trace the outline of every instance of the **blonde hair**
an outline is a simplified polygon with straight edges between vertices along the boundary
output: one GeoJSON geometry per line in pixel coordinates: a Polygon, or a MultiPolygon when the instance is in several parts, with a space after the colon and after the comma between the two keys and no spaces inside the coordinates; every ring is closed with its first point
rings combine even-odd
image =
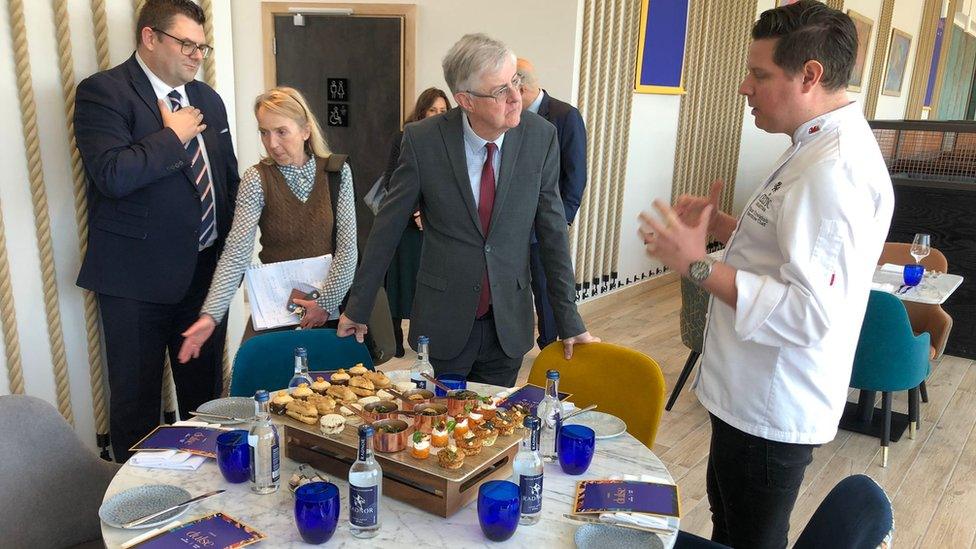
{"type": "MultiPolygon", "coordinates": [[[[282,86],[273,88],[259,95],[256,99],[254,105],[254,113],[256,117],[261,107],[270,112],[284,116],[294,121],[301,127],[310,127],[310,136],[305,141],[304,148],[307,155],[328,158],[331,153],[320,126],[314,114],[310,109],[304,96],[296,89],[282,86]]],[[[260,161],[267,164],[274,164],[273,159],[264,156],[260,161]]]]}

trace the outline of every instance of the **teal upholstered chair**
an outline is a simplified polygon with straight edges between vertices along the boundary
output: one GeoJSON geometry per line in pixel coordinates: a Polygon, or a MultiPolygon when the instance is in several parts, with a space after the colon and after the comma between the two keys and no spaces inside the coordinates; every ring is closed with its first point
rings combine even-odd
{"type": "Polygon", "coordinates": [[[299,346],[307,348],[310,370],[331,370],[350,367],[360,363],[373,370],[373,363],[367,348],[353,337],[338,338],[335,329],[323,329],[295,330],[257,335],[245,341],[238,351],[234,361],[230,392],[231,396],[253,396],[258,389],[274,390],[287,387],[294,372],[294,349],[299,346]]]}
{"type": "Polygon", "coordinates": [[[855,355],[850,386],[861,390],[882,392],[883,429],[881,438],[882,452],[882,467],[887,465],[890,432],[892,393],[896,391],[909,391],[909,405],[910,437],[914,437],[918,422],[919,386],[929,374],[929,333],[914,334],[905,307],[898,298],[885,292],[871,291],[868,304],[855,355]]]}

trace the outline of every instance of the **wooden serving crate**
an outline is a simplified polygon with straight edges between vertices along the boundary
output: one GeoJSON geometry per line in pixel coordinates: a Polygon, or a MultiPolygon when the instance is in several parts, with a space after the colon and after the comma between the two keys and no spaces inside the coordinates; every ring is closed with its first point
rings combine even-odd
{"type": "MultiPolygon", "coordinates": [[[[383,494],[436,515],[448,517],[476,498],[479,486],[485,481],[510,478],[513,473],[512,464],[524,432],[518,429],[512,436],[499,436],[494,446],[484,448],[476,455],[466,457],[463,466],[455,471],[439,467],[434,448],[426,460],[414,459],[408,449],[395,453],[374,453],[383,471],[383,494]]],[[[338,478],[347,479],[349,469],[357,456],[359,419],[350,420],[340,435],[327,437],[320,432],[318,426],[305,424],[286,416],[275,416],[275,422],[283,427],[283,437],[286,455],[293,460],[306,463],[338,478]]]]}

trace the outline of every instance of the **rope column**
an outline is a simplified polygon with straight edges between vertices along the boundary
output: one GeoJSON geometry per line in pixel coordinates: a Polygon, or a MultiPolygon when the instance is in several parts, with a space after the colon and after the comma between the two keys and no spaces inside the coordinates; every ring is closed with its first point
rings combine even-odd
{"type": "Polygon", "coordinates": [[[921,119],[927,85],[931,70],[931,60],[933,56],[938,23],[941,10],[941,0],[925,0],[916,51],[911,79],[909,83],[908,99],[905,112],[905,119],[921,119]]]}
{"type": "MultiPolygon", "coordinates": [[[[591,98],[596,92],[591,89],[592,53],[593,46],[594,12],[593,0],[586,0],[584,6],[583,25],[581,43],[581,56],[578,105],[586,124],[590,128],[595,127],[596,113],[596,107],[591,105],[591,98]]],[[[585,274],[589,269],[585,252],[588,221],[590,215],[590,204],[593,193],[593,169],[595,157],[595,148],[592,141],[593,137],[591,129],[588,138],[588,144],[586,152],[588,184],[581,199],[581,204],[573,228],[573,243],[575,262],[575,277],[578,290],[582,288],[585,274]]]]}
{"type": "Polygon", "coordinates": [[[884,76],[884,71],[890,38],[892,17],[894,6],[894,0],[884,0],[882,5],[878,24],[877,39],[872,62],[870,79],[864,103],[864,116],[869,120],[875,117],[879,97],[884,76]]]}
{"type": "MultiPolygon", "coordinates": [[[[81,157],[76,145],[74,121],[76,82],[74,73],[67,0],[53,0],[54,16],[60,71],[69,145],[75,213],[81,256],[85,256],[87,249],[88,225],[87,184],[81,157]]],[[[109,426],[104,386],[103,367],[97,301],[94,293],[83,289],[83,300],[89,364],[89,372],[97,443],[103,452],[103,457],[107,456],[109,426]]]]}
{"type": "Polygon", "coordinates": [[[93,20],[96,54],[99,70],[107,70],[110,66],[110,60],[108,36],[107,23],[107,17],[105,9],[105,0],[91,0],[91,8],[93,20]]]}
{"type": "Polygon", "coordinates": [[[624,183],[626,179],[627,153],[629,149],[629,140],[633,93],[631,83],[635,81],[636,65],[636,49],[631,45],[636,44],[640,18],[640,6],[638,1],[633,0],[626,3],[623,21],[625,31],[618,43],[624,53],[621,65],[620,89],[618,91],[618,107],[614,115],[618,118],[619,147],[616,161],[618,165],[616,184],[613,188],[613,201],[615,205],[612,226],[612,250],[610,274],[611,278],[616,279],[620,248],[620,240],[624,190],[624,183]]]}
{"type": "Polygon", "coordinates": [[[3,333],[8,379],[9,393],[14,394],[24,394],[25,390],[24,381],[22,373],[22,364],[19,346],[19,341],[14,302],[5,237],[2,208],[0,208],[0,327],[3,333]]]}
{"type": "Polygon", "coordinates": [[[73,424],[70,390],[59,308],[49,215],[40,152],[40,141],[37,131],[36,108],[32,84],[30,64],[22,0],[9,0],[10,21],[23,132],[27,157],[31,195],[35,220],[35,228],[40,257],[44,302],[55,381],[58,410],[68,422],[73,424]]]}

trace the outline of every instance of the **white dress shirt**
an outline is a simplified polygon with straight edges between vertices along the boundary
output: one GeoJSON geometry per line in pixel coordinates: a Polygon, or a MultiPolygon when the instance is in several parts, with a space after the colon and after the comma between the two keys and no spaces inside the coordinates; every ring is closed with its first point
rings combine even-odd
{"type": "Polygon", "coordinates": [[[700,400],[711,413],[739,430],[772,441],[820,445],[833,439],[846,401],[855,350],[870,291],[872,275],[888,231],[894,204],[892,185],[875,138],[856,103],[852,103],[801,125],[793,135],[793,144],[780,158],[774,171],[750,199],[726,247],[724,261],[738,270],[735,281],[738,295],[735,309],[713,298],[710,304],[701,367],[695,385],[700,400]]]}
{"type": "MultiPolygon", "coordinates": [[[[184,84],[174,88],[165,83],[158,76],[157,77],[136,52],[135,57],[137,62],[146,75],[157,98],[164,100],[166,105],[172,110],[172,102],[168,95],[171,91],[178,91],[181,97],[181,107],[184,108],[190,106],[184,84]]],[[[212,165],[209,158],[202,133],[196,136],[203,157],[210,172],[211,184],[213,184],[213,176],[212,165]]],[[[214,205],[214,228],[209,239],[204,245],[200,246],[201,250],[211,246],[216,240],[218,236],[217,229],[216,193],[213,193],[214,205]]]]}
{"type": "MultiPolygon", "coordinates": [[[[462,113],[463,136],[465,147],[466,165],[476,208],[480,203],[480,195],[481,177],[484,164],[487,158],[487,150],[486,145],[488,141],[477,135],[471,127],[466,113],[462,113]]],[[[497,188],[504,137],[504,133],[492,142],[498,146],[492,162],[495,178],[495,183],[497,188]]]]}

